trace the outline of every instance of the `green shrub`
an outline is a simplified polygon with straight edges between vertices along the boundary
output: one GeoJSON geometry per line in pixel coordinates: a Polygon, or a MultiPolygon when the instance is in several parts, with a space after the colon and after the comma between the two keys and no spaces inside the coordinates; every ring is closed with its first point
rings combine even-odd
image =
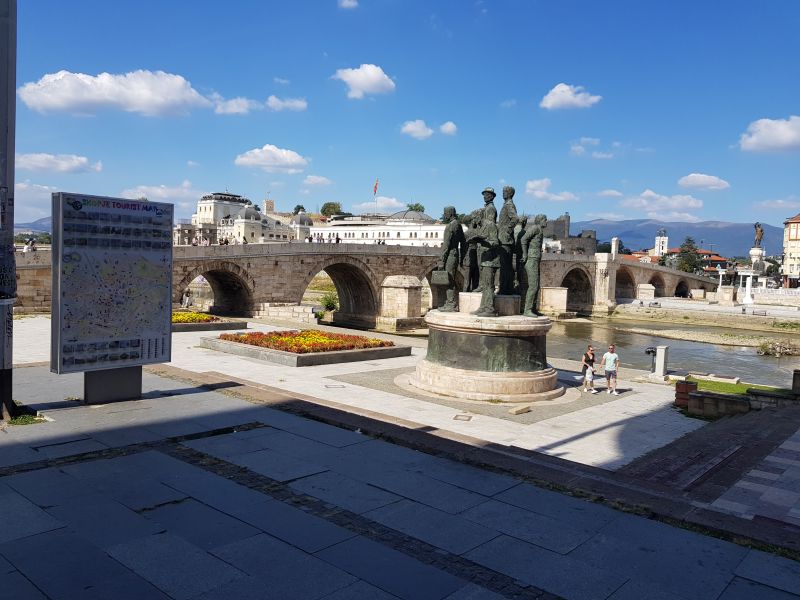
{"type": "Polygon", "coordinates": [[[334,292],[326,292],[321,299],[321,303],[324,308],[328,311],[332,311],[337,310],[339,306],[339,302],[338,295],[334,292]]]}

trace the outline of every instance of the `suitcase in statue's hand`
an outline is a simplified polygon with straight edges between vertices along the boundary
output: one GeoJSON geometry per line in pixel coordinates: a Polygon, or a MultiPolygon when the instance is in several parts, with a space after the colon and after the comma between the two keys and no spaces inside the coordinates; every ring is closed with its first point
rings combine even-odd
{"type": "Polygon", "coordinates": [[[443,270],[433,270],[431,277],[431,285],[436,286],[450,286],[451,284],[449,275],[447,271],[443,270]]]}

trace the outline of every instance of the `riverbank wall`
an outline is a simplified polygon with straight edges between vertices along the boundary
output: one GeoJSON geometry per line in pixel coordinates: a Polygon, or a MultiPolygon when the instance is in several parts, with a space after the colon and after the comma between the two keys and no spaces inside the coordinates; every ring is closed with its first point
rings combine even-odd
{"type": "Polygon", "coordinates": [[[754,331],[768,332],[777,336],[800,334],[800,314],[795,318],[783,316],[760,316],[749,314],[736,314],[727,312],[708,310],[689,310],[671,307],[667,308],[649,307],[629,304],[618,306],[607,318],[610,322],[629,321],[670,323],[689,325],[698,325],[754,331]]]}

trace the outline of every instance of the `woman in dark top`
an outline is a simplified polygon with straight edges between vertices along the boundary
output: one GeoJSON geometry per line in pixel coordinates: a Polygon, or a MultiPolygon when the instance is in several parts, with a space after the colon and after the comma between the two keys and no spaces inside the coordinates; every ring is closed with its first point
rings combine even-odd
{"type": "Polygon", "coordinates": [[[584,377],[583,382],[583,392],[590,392],[593,394],[599,393],[594,388],[593,382],[595,357],[594,350],[592,345],[588,345],[587,349],[582,358],[582,372],[584,377]]]}

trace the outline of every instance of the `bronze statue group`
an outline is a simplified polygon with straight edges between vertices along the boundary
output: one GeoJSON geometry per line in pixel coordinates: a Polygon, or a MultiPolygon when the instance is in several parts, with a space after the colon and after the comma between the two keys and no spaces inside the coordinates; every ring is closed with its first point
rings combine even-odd
{"type": "Polygon", "coordinates": [[[480,307],[473,314],[477,316],[494,317],[499,316],[494,308],[495,282],[499,270],[499,295],[524,294],[523,315],[532,317],[539,316],[540,265],[544,232],[547,222],[546,215],[540,214],[531,219],[519,217],[513,200],[515,189],[507,185],[503,189],[503,204],[498,215],[494,202],[496,195],[492,187],[488,187],[483,190],[484,207],[464,216],[463,223],[467,228],[466,234],[453,206],[447,206],[444,210],[444,218],[447,223],[444,234],[439,270],[447,273],[446,301],[438,310],[445,312],[454,312],[458,310],[456,285],[456,273],[460,266],[465,266],[467,273],[463,288],[463,292],[482,292],[480,307]]]}

